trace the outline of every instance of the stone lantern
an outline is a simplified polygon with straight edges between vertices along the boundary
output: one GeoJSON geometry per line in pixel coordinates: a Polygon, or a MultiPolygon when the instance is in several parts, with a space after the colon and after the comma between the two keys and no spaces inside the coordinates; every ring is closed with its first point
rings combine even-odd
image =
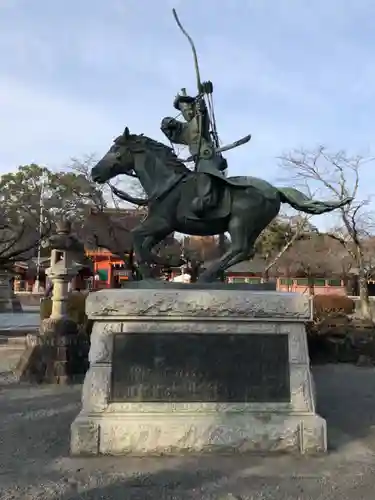
{"type": "Polygon", "coordinates": [[[83,244],[71,233],[71,223],[63,219],[57,224],[56,233],[49,239],[49,247],[51,251],[50,267],[45,271],[53,286],[51,317],[41,320],[39,335],[28,335],[27,347],[15,371],[21,380],[63,384],[81,381],[87,368],[89,341],[87,332],[79,330],[77,323],[68,314],[69,284],[72,280],[85,265],[85,257],[83,244]]]}
{"type": "Polygon", "coordinates": [[[84,252],[84,248],[82,244],[75,236],[71,234],[71,225],[69,221],[63,220],[57,224],[56,233],[50,240],[51,255],[50,266],[46,271],[46,274],[53,284],[52,309],[50,320],[58,320],[67,318],[67,305],[69,288],[69,284],[83,267],[84,252]]]}

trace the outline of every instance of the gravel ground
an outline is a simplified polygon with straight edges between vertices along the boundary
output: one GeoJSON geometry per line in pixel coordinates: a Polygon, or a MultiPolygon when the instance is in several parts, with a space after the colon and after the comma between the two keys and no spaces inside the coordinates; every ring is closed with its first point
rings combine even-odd
{"type": "Polygon", "coordinates": [[[92,500],[97,499],[125,500],[160,499],[210,499],[225,500],[244,499],[281,500],[285,499],[344,500],[374,499],[375,481],[375,370],[344,365],[330,365],[318,367],[314,370],[321,414],[327,419],[331,452],[326,456],[305,458],[289,456],[258,457],[252,456],[148,459],[112,458],[73,459],[68,456],[69,426],[79,410],[80,387],[36,387],[16,384],[9,370],[21,352],[18,348],[0,347],[0,499],[92,500]]]}

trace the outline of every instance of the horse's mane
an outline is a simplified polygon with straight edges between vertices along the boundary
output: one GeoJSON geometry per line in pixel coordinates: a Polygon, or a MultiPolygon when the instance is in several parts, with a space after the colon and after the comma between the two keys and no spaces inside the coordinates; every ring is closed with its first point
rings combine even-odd
{"type": "Polygon", "coordinates": [[[166,145],[147,136],[140,134],[131,134],[126,141],[128,146],[142,146],[146,148],[150,149],[159,155],[164,153],[164,160],[166,165],[171,168],[177,173],[189,173],[191,172],[177,156],[174,152],[172,148],[166,145]]]}

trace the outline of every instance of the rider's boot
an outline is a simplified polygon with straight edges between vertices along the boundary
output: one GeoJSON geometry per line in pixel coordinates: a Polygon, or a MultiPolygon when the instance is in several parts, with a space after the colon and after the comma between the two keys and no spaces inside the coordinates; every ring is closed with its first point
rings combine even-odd
{"type": "Polygon", "coordinates": [[[212,186],[212,182],[211,178],[207,175],[202,175],[198,180],[197,187],[198,195],[192,201],[192,210],[197,216],[201,217],[207,212],[214,208],[216,204],[213,194],[212,186]]]}

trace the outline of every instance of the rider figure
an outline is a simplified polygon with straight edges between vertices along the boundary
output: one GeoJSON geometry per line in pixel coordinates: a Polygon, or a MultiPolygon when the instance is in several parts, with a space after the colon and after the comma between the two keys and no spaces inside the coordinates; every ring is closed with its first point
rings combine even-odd
{"type": "Polygon", "coordinates": [[[188,96],[183,88],[182,93],[177,95],[174,101],[174,107],[181,112],[185,122],[180,121],[170,117],[163,118],[161,125],[161,130],[173,144],[179,144],[188,146],[190,154],[193,158],[195,162],[195,169],[198,174],[197,191],[197,198],[193,199],[192,203],[192,207],[197,216],[201,216],[216,205],[217,201],[213,195],[212,182],[212,175],[218,177],[227,167],[227,163],[220,153],[216,152],[214,143],[210,133],[210,123],[207,108],[204,100],[202,96],[195,98],[188,96]]]}

